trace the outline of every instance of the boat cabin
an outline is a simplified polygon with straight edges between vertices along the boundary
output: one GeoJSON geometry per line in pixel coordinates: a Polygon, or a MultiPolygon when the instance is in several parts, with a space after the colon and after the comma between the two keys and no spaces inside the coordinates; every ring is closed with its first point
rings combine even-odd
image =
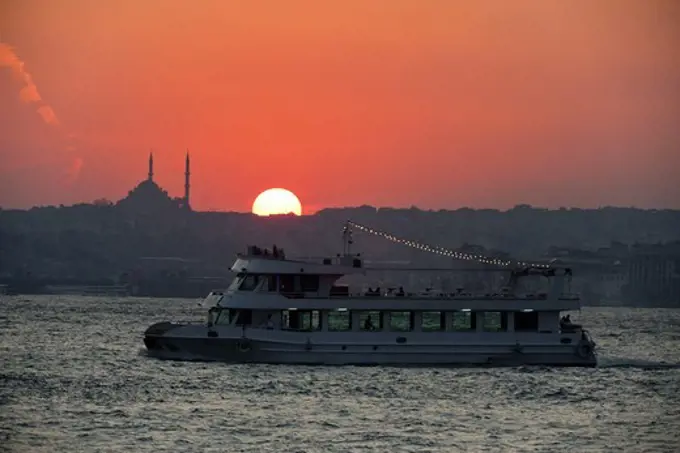
{"type": "Polygon", "coordinates": [[[276,248],[277,254],[249,248],[249,255],[239,256],[231,270],[237,274],[226,292],[211,293],[214,307],[210,310],[209,325],[257,328],[291,331],[324,332],[528,332],[552,334],[560,332],[560,312],[580,308],[578,299],[561,293],[561,286],[557,285],[550,294],[519,296],[504,291],[496,294],[474,295],[458,291],[450,294],[431,292],[424,294],[407,293],[401,288],[396,292],[372,291],[350,296],[348,287],[336,285],[337,280],[345,275],[364,272],[361,260],[358,256],[339,256],[335,259],[323,259],[317,262],[285,260],[282,250],[276,248]]]}

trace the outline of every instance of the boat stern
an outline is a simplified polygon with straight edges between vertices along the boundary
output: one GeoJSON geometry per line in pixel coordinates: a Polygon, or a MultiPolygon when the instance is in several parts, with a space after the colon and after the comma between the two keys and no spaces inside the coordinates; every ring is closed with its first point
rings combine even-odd
{"type": "Polygon", "coordinates": [[[582,329],[581,334],[581,339],[576,348],[576,353],[579,358],[589,366],[596,367],[597,365],[597,357],[595,351],[596,347],[596,343],[592,338],[587,330],[582,329]]]}

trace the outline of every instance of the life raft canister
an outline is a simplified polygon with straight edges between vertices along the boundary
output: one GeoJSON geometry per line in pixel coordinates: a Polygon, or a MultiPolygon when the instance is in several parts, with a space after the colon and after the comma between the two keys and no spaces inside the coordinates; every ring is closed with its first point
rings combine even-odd
{"type": "Polygon", "coordinates": [[[245,340],[246,341],[240,341],[237,343],[237,347],[238,351],[243,353],[248,352],[251,350],[251,345],[249,341],[245,340]]]}
{"type": "Polygon", "coordinates": [[[580,357],[585,358],[589,357],[592,353],[592,345],[587,341],[581,341],[578,346],[577,349],[577,353],[580,357]]]}

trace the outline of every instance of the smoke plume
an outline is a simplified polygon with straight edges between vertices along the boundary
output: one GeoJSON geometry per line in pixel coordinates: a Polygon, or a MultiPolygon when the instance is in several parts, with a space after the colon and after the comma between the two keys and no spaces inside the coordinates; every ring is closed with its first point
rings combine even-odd
{"type": "Polygon", "coordinates": [[[20,91],[19,96],[24,102],[37,105],[37,112],[47,124],[54,125],[58,125],[59,121],[55,113],[51,107],[44,102],[30,74],[25,70],[23,61],[17,56],[12,47],[7,44],[0,42],[0,67],[7,67],[11,69],[14,75],[23,85],[20,91]]]}

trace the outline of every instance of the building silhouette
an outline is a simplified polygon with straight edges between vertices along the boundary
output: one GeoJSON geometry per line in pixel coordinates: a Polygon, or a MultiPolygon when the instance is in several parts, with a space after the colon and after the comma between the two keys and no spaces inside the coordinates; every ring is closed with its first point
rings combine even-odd
{"type": "Polygon", "coordinates": [[[629,305],[640,306],[657,306],[680,307],[680,241],[662,244],[637,244],[632,247],[629,263],[628,282],[624,287],[624,293],[626,301],[629,305]]]}
{"type": "Polygon", "coordinates": [[[147,179],[141,182],[129,192],[127,196],[117,202],[116,206],[127,211],[142,213],[155,213],[159,212],[180,210],[191,211],[190,198],[190,157],[187,150],[185,161],[185,172],[184,197],[172,197],[154,181],[153,156],[152,152],[149,154],[147,179]]]}

